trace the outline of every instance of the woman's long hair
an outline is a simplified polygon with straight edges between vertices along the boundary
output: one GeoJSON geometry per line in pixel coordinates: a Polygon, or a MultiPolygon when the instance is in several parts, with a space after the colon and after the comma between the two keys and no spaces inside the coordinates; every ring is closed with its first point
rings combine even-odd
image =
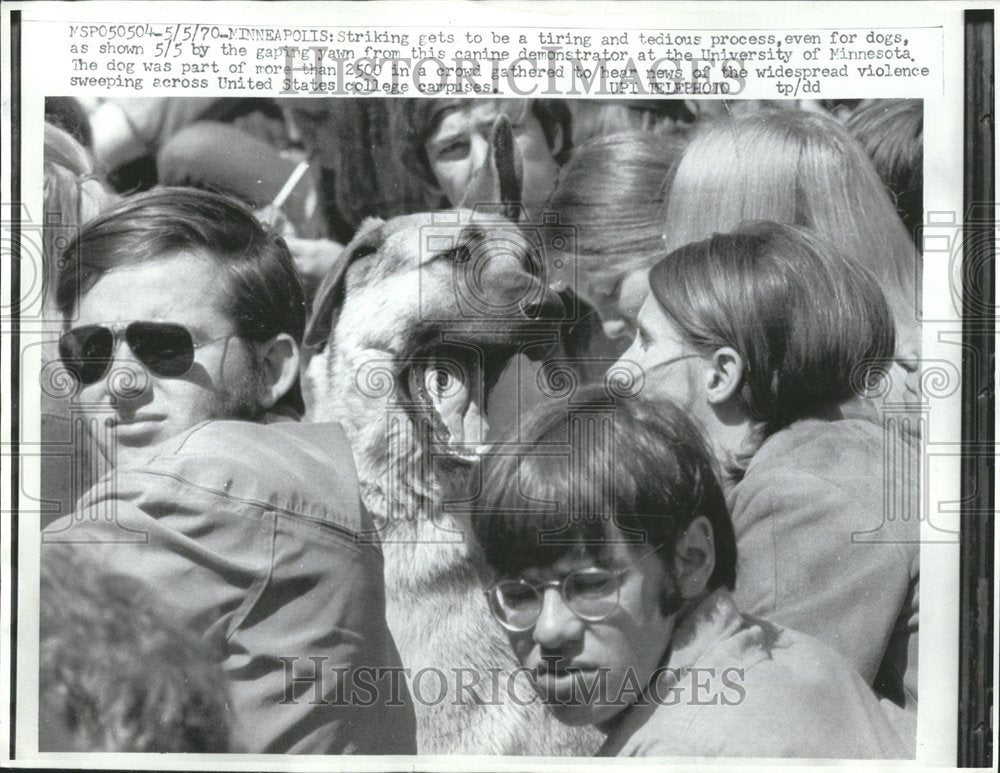
{"type": "Polygon", "coordinates": [[[861,147],[837,121],[822,114],[766,108],[709,121],[694,135],[673,172],[664,225],[667,250],[731,229],[746,220],[769,220],[808,228],[850,258],[866,266],[876,276],[891,305],[898,329],[896,339],[902,341],[915,325],[919,267],[914,246],[873,165],[861,147]]]}
{"type": "Polygon", "coordinates": [[[636,269],[649,268],[663,253],[662,219],[666,202],[667,173],[683,147],[682,135],[661,136],[651,132],[628,131],[597,138],[578,146],[562,171],[548,208],[559,214],[561,223],[575,227],[578,267],[595,282],[607,281],[636,269]]]}
{"type": "Polygon", "coordinates": [[[42,233],[44,297],[47,315],[55,316],[55,291],[65,258],[64,251],[79,227],[116,202],[117,196],[108,189],[96,172],[95,163],[89,152],[66,131],[47,123],[44,129],[44,154],[43,203],[44,217],[42,233]]]}

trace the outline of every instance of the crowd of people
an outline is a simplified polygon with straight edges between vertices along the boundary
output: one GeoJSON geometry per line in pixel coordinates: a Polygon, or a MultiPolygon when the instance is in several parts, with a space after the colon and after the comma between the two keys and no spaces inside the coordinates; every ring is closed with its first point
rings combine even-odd
{"type": "Polygon", "coordinates": [[[499,379],[489,442],[480,449],[469,535],[478,551],[482,599],[547,709],[563,724],[596,729],[604,756],[913,758],[916,740],[919,538],[913,458],[920,443],[918,424],[887,420],[920,401],[920,254],[914,239],[922,214],[922,106],[907,100],[817,102],[362,99],[48,99],[44,176],[45,228],[45,309],[54,334],[44,357],[63,366],[74,388],[42,390],[42,440],[73,442],[73,460],[42,458],[43,499],[59,505],[42,523],[39,750],[414,754],[419,752],[414,691],[388,625],[378,525],[363,505],[349,439],[336,424],[313,421],[302,377],[310,302],[365,218],[475,206],[498,115],[509,119],[517,150],[522,225],[549,221],[573,228],[572,250],[545,253],[554,291],[576,298],[579,317],[562,349],[578,361],[584,405],[602,405],[614,416],[612,433],[575,466],[557,455],[512,456],[507,444],[557,445],[571,434],[572,412],[563,401],[509,409],[511,384],[499,379]],[[632,373],[635,395],[608,389],[608,371],[632,373]]]}

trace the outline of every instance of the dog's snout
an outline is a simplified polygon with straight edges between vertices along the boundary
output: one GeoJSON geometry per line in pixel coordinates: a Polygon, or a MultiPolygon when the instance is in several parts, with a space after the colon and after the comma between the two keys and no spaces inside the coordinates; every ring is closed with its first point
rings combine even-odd
{"type": "Polygon", "coordinates": [[[527,302],[523,301],[519,304],[522,314],[530,319],[537,319],[543,316],[544,311],[543,304],[539,302],[531,301],[527,302]]]}
{"type": "Polygon", "coordinates": [[[525,317],[531,320],[561,319],[564,314],[564,306],[558,295],[547,288],[540,297],[523,300],[519,303],[520,310],[525,317]]]}

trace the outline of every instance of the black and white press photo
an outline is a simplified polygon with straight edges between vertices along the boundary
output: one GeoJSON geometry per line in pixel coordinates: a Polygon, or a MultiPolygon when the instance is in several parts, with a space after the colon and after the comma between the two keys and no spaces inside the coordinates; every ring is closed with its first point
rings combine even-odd
{"type": "Polygon", "coordinates": [[[72,241],[52,251],[52,307],[65,321],[54,352],[74,388],[43,415],[55,428],[93,416],[75,468],[94,472],[92,488],[79,491],[78,476],[43,477],[44,496],[67,505],[42,531],[42,611],[66,595],[64,614],[42,617],[39,748],[105,751],[235,751],[277,753],[732,756],[901,759],[914,755],[917,701],[919,537],[912,461],[921,427],[907,420],[906,403],[920,400],[913,225],[921,220],[922,103],[918,100],[573,102],[547,99],[208,100],[199,98],[51,99],[47,101],[45,184],[54,211],[81,213],[72,241]],[[100,587],[110,574],[136,586],[97,616],[71,594],[100,587]],[[160,662],[169,637],[184,637],[190,653],[154,679],[137,663],[160,662]],[[228,698],[195,691],[191,669],[206,669],[228,698]],[[86,642],[108,640],[119,666],[86,642]]]}
{"type": "Polygon", "coordinates": [[[765,14],[751,31],[674,4],[657,28],[652,5],[599,23],[585,7],[545,28],[535,8],[461,4],[456,20],[388,18],[413,4],[366,3],[306,21],[298,4],[250,5],[244,20],[178,3],[191,17],[170,22],[159,4],[148,22],[106,24],[94,5],[51,22],[73,81],[21,71],[25,159],[18,172],[33,221],[32,305],[19,346],[21,470],[17,485],[18,617],[10,754],[36,765],[350,766],[490,769],[491,765],[600,764],[598,756],[691,763],[953,765],[957,730],[959,485],[960,354],[954,248],[939,239],[960,182],[955,90],[942,96],[942,28],[893,28],[884,8],[853,20],[811,10],[796,30],[765,14]]]}

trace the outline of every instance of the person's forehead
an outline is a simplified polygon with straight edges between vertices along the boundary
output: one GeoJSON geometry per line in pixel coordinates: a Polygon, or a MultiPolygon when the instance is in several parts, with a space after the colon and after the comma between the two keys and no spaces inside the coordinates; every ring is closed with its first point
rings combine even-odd
{"type": "Polygon", "coordinates": [[[597,296],[610,297],[616,293],[622,279],[621,274],[598,274],[583,274],[583,281],[580,286],[585,291],[589,291],[590,295],[597,296]]]}
{"type": "Polygon", "coordinates": [[[455,104],[444,107],[434,116],[433,124],[437,127],[431,136],[446,131],[467,126],[477,126],[481,124],[490,124],[499,114],[504,113],[515,123],[524,119],[529,113],[527,101],[515,100],[502,100],[484,99],[455,104]]]}
{"type": "Polygon", "coordinates": [[[610,540],[599,545],[578,546],[553,563],[543,566],[530,568],[524,571],[523,576],[530,581],[542,582],[554,579],[560,579],[573,572],[597,567],[604,568],[614,568],[629,565],[633,560],[632,547],[624,542],[610,540]]]}
{"type": "Polygon", "coordinates": [[[634,304],[636,312],[649,294],[650,288],[648,279],[649,273],[648,269],[641,269],[628,272],[622,279],[619,293],[623,302],[634,304]]]}
{"type": "Polygon", "coordinates": [[[506,114],[513,120],[518,120],[526,116],[529,112],[530,103],[526,100],[508,99],[483,99],[472,101],[469,114],[478,117],[494,117],[502,113],[506,114]]]}
{"type": "Polygon", "coordinates": [[[282,101],[282,107],[290,108],[299,114],[306,115],[315,119],[319,119],[327,117],[330,113],[330,105],[326,99],[320,98],[296,97],[285,97],[282,101]]]}
{"type": "Polygon", "coordinates": [[[651,292],[644,300],[639,309],[637,316],[638,323],[647,329],[654,328],[658,329],[663,327],[667,319],[654,295],[651,292]]]}
{"type": "Polygon", "coordinates": [[[118,266],[104,273],[80,295],[79,312],[86,316],[103,315],[104,321],[146,319],[174,320],[197,328],[228,321],[227,287],[223,268],[210,256],[195,252],[180,252],[142,261],[132,265],[118,266]]]}

